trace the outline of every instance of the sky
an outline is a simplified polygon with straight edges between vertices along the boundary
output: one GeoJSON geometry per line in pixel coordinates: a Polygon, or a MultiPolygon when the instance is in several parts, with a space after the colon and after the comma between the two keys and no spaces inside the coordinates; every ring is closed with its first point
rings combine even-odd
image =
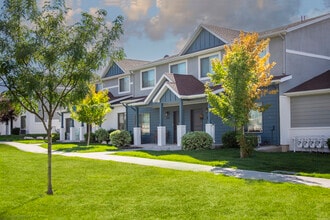
{"type": "MultiPolygon", "coordinates": [[[[256,31],[267,30],[298,21],[304,16],[310,18],[330,12],[330,0],[66,0],[67,7],[71,8],[67,17],[73,21],[79,19],[80,12],[86,12],[95,13],[97,9],[104,9],[108,12],[107,19],[111,22],[116,16],[121,15],[124,17],[124,34],[121,38],[119,45],[123,47],[126,54],[126,58],[152,61],[162,58],[166,55],[178,54],[200,23],[212,24],[237,30],[252,31],[256,31]]],[[[46,0],[39,0],[40,5],[46,0]]]]}

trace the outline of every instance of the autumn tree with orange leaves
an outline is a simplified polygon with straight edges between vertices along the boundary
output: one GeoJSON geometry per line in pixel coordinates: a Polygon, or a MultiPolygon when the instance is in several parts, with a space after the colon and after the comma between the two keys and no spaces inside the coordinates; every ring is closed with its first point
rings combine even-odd
{"type": "Polygon", "coordinates": [[[273,77],[270,73],[270,71],[276,63],[268,63],[270,55],[269,53],[261,57],[262,52],[265,51],[269,43],[269,39],[259,40],[258,33],[250,33],[246,34],[241,31],[239,38],[235,40],[233,44],[225,47],[225,54],[222,60],[216,59],[212,60],[212,65],[214,74],[209,74],[212,85],[221,85],[225,92],[218,94],[214,94],[207,83],[205,90],[208,102],[211,106],[210,111],[214,114],[222,118],[223,122],[228,125],[235,127],[237,132],[237,136],[240,146],[240,153],[241,157],[246,157],[250,155],[244,134],[244,126],[249,122],[249,114],[251,110],[257,110],[261,112],[266,110],[267,106],[260,106],[255,102],[264,95],[275,92],[268,89],[273,77]]]}

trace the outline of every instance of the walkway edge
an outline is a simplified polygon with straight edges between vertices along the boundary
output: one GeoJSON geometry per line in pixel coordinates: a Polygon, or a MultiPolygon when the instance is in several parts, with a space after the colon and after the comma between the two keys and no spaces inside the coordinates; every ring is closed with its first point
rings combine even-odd
{"type": "MultiPolygon", "coordinates": [[[[73,157],[89,158],[90,159],[106,160],[125,163],[135,164],[140,165],[157,167],[178,170],[202,172],[211,172],[215,174],[223,174],[223,175],[246,179],[260,180],[264,180],[274,182],[286,182],[299,184],[303,184],[311,186],[318,186],[326,188],[330,188],[330,180],[328,179],[300,176],[272,173],[255,171],[234,169],[230,168],[226,168],[214,167],[206,165],[194,164],[182,162],[178,162],[162,160],[144,158],[124,156],[115,155],[109,154],[109,152],[81,153],[69,153],[56,151],[52,151],[54,155],[59,155],[73,157]]],[[[36,144],[24,144],[16,142],[0,142],[2,144],[6,144],[14,147],[20,150],[28,152],[46,154],[47,150],[43,148],[36,144]]]]}

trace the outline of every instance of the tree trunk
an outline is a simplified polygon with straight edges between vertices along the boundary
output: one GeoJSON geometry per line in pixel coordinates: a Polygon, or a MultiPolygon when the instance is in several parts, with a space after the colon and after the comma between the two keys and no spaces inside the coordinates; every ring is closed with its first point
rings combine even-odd
{"type": "Polygon", "coordinates": [[[89,146],[90,142],[90,137],[91,129],[91,125],[89,124],[87,124],[87,144],[85,145],[89,146]]]}
{"type": "Polygon", "coordinates": [[[48,147],[48,185],[47,194],[49,195],[53,195],[52,182],[52,133],[51,135],[52,125],[51,118],[49,118],[48,123],[47,133],[48,147]]]}
{"type": "Polygon", "coordinates": [[[240,158],[244,158],[248,157],[248,154],[246,148],[246,146],[247,148],[245,139],[244,134],[244,127],[243,125],[239,131],[239,136],[240,152],[240,158]]]}

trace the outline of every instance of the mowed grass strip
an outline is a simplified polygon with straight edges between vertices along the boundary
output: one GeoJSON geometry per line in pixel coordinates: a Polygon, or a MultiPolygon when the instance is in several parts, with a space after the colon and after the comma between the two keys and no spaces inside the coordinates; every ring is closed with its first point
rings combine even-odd
{"type": "MultiPolygon", "coordinates": [[[[114,151],[118,150],[118,148],[114,146],[102,144],[91,144],[87,146],[85,143],[53,143],[52,146],[52,150],[67,152],[77,152],[82,153],[97,152],[114,151]]],[[[48,147],[48,143],[43,143],[45,144],[41,144],[40,146],[47,149],[48,147]]]]}
{"type": "Polygon", "coordinates": [[[240,158],[239,149],[217,149],[213,150],[185,151],[143,151],[121,152],[116,152],[117,155],[140,157],[154,159],[166,160],[201,164],[213,166],[236,168],[240,169],[262,171],[266,172],[279,171],[286,171],[295,173],[300,175],[324,178],[330,179],[330,154],[322,153],[313,153],[275,152],[271,153],[263,152],[253,152],[252,156],[244,159],[240,158]]]}
{"type": "Polygon", "coordinates": [[[49,196],[45,194],[47,186],[47,155],[22,152],[8,146],[0,145],[0,199],[0,219],[327,219],[330,215],[329,205],[330,201],[330,189],[285,183],[275,183],[238,179],[209,173],[180,171],[105,161],[57,156],[53,156],[53,180],[54,196],[49,196]]]}

